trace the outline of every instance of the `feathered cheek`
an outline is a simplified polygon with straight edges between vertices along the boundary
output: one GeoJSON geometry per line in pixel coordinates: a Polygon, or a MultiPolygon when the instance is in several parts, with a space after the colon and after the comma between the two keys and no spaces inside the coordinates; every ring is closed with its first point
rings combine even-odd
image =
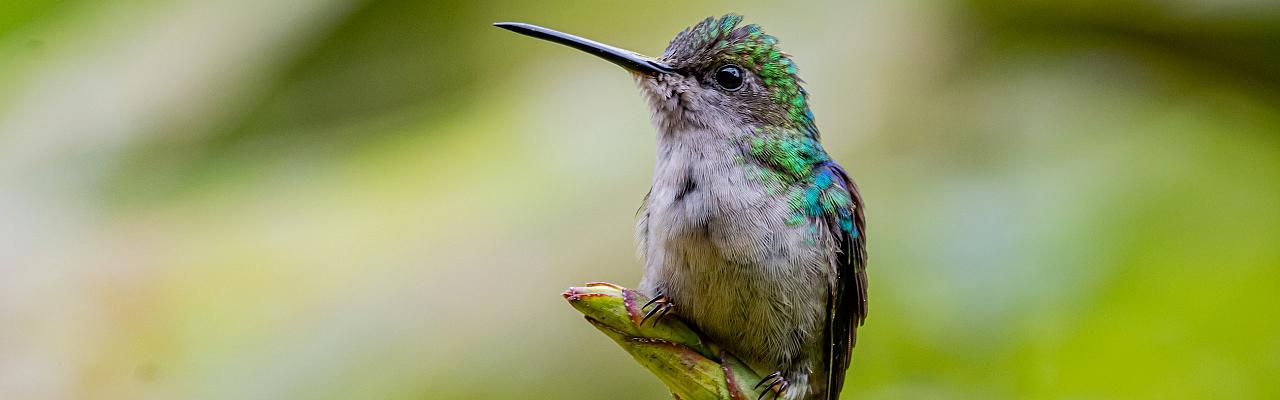
{"type": "Polygon", "coordinates": [[[642,78],[640,85],[646,93],[646,94],[655,104],[660,105],[664,108],[678,108],[688,103],[689,89],[683,82],[661,76],[642,78]]]}

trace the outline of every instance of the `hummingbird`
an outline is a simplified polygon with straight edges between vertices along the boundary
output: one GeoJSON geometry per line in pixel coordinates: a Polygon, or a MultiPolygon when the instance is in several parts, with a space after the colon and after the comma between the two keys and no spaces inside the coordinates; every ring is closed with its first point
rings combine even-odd
{"type": "Polygon", "coordinates": [[[792,57],[779,49],[778,40],[754,24],[742,25],[742,16],[730,14],[708,18],[678,33],[659,58],[655,58],[539,26],[522,23],[495,23],[497,27],[579,49],[621,66],[633,75],[651,110],[657,144],[652,185],[637,214],[636,235],[644,270],[639,290],[652,297],[645,319],[674,313],[711,340],[732,353],[763,378],[757,386],[764,396],[789,400],[839,398],[857,334],[867,315],[866,236],[863,203],[853,179],[825,151],[792,57]]]}

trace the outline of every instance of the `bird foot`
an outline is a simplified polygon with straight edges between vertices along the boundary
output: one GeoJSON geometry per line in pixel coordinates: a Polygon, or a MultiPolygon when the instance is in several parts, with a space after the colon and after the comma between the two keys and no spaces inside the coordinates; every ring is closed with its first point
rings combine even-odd
{"type": "Polygon", "coordinates": [[[765,388],[756,400],[761,400],[767,397],[775,400],[780,399],[791,384],[786,378],[782,376],[780,370],[770,374],[763,378],[755,387],[755,389],[765,388]]]}
{"type": "Polygon", "coordinates": [[[675,306],[669,297],[661,292],[643,306],[641,308],[642,312],[646,308],[652,307],[644,315],[640,323],[642,325],[651,318],[653,318],[653,325],[655,325],[672,310],[675,306]]]}

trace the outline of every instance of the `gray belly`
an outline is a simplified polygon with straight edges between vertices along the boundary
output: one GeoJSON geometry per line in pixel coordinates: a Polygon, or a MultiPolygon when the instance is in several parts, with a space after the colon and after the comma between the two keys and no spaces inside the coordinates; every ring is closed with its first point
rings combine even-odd
{"type": "Polygon", "coordinates": [[[786,222],[792,211],[785,197],[751,184],[742,185],[733,174],[721,174],[704,177],[691,188],[688,182],[670,182],[671,188],[654,187],[641,222],[641,239],[646,268],[641,288],[650,294],[660,291],[668,295],[676,305],[675,312],[717,343],[741,358],[762,375],[778,370],[789,370],[819,359],[831,271],[830,238],[824,237],[826,229],[816,229],[807,223],[789,227],[786,222]]]}

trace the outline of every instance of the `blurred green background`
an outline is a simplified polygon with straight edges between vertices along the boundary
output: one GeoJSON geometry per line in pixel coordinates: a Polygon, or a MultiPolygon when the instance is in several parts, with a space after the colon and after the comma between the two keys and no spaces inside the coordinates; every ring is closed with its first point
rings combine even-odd
{"type": "Polygon", "coordinates": [[[955,1],[687,2],[224,0],[98,2],[29,0],[0,2],[0,397],[10,399],[428,399],[665,398],[663,387],[564,303],[559,291],[588,280],[635,285],[641,272],[632,245],[633,214],[651,179],[654,137],[643,100],[623,70],[589,56],[490,27],[495,20],[539,23],[648,54],[658,54],[673,34],[707,16],[737,11],[779,38],[801,67],[827,148],[856,176],[868,204],[872,311],[855,353],[846,399],[1213,399],[1280,398],[1280,25],[1280,3],[1272,1],[955,1]]]}

